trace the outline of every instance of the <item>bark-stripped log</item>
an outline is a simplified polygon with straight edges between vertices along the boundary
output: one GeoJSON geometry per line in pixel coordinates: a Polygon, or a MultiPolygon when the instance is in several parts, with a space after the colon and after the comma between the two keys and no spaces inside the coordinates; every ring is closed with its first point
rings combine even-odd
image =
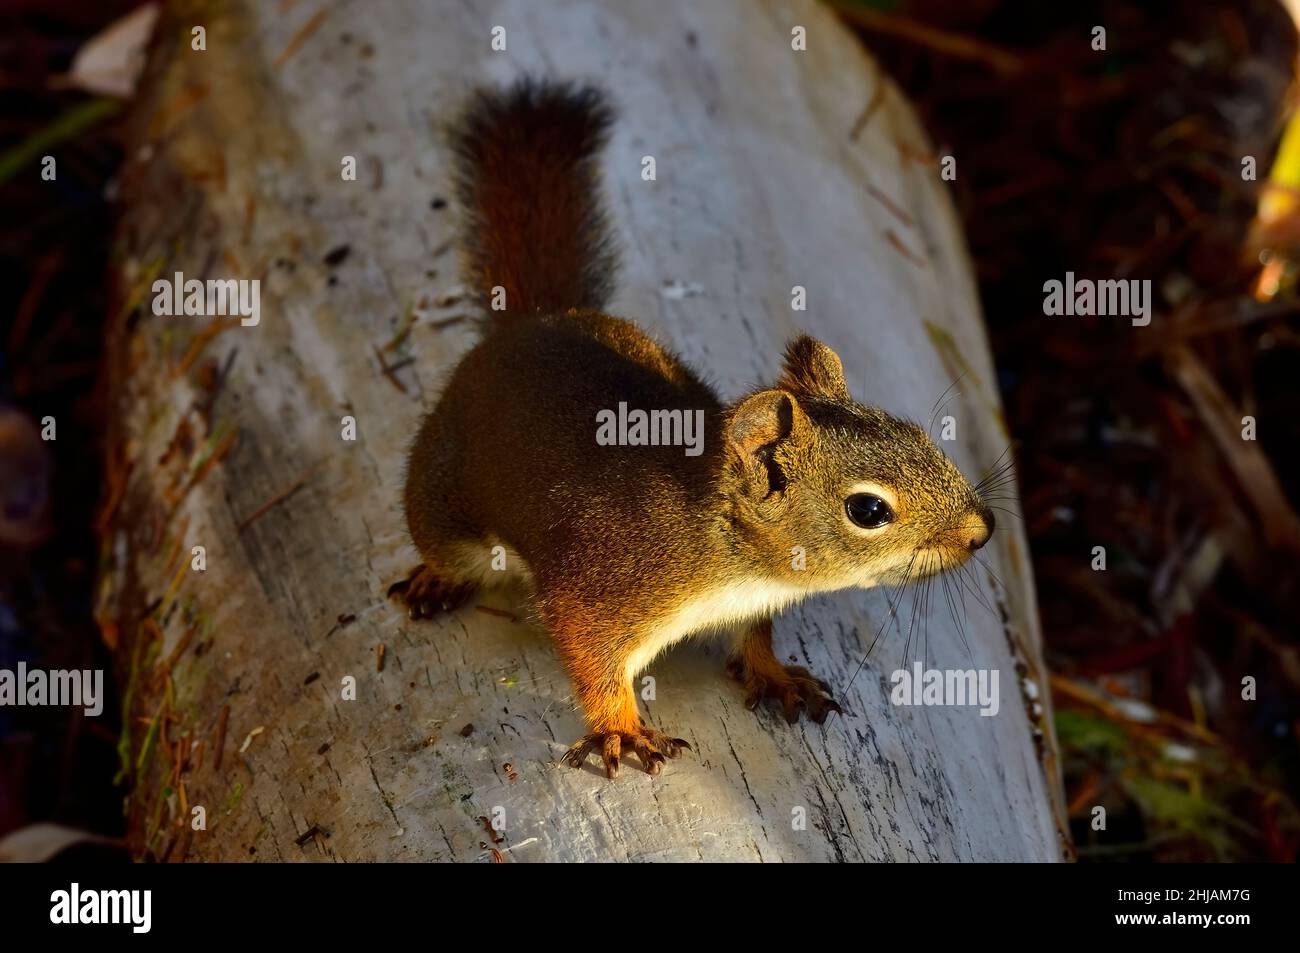
{"type": "MultiPolygon", "coordinates": [[[[112,418],[100,614],[130,688],[124,754],[136,850],[175,859],[481,860],[498,851],[508,860],[1046,860],[1067,852],[1027,551],[1021,527],[1005,519],[972,579],[989,611],[965,596],[965,645],[936,592],[928,614],[928,664],[1000,671],[1000,709],[892,706],[888,673],[903,663],[910,595],[850,689],[849,681],[886,614],[887,591],[821,597],[777,620],[777,648],[828,681],[848,713],[822,727],[744,710],[740,690],[723,676],[723,647],[684,643],[652,667],[657,697],[641,703],[649,721],[687,738],[695,748],[655,780],[629,766],[615,782],[555,764],[584,728],[546,635],[508,617],[517,606],[498,593],[442,621],[411,623],[383,593],[415,560],[399,507],[404,451],[421,413],[475,332],[458,295],[446,161],[438,128],[472,87],[530,73],[601,81],[621,112],[603,167],[607,201],[625,260],[613,311],[634,318],[680,350],[731,398],[753,382],[774,380],[782,343],[802,327],[839,350],[856,397],[923,421],[948,384],[964,374],[947,406],[959,438],[945,447],[969,475],[981,475],[1008,445],[965,246],[933,156],[908,104],[831,13],[808,2],[218,3],[171,7],[156,34],[122,186],[124,217],[115,269],[121,304],[110,334],[112,418]],[[261,279],[260,324],[152,313],[153,281],[174,276],[261,279]],[[807,311],[791,310],[793,286],[806,288],[807,311]],[[193,807],[204,807],[207,830],[190,831],[193,807]],[[494,26],[504,27],[507,50],[491,51],[494,26]],[[807,51],[792,50],[793,28],[805,27],[807,51]],[[645,155],[656,158],[656,181],[641,178],[645,155]],[[343,417],[355,418],[357,440],[342,440],[343,417]],[[205,27],[206,51],[194,51],[192,27],[205,27]],[[344,677],[356,678],[356,701],[341,698],[344,677]],[[204,546],[206,571],[193,570],[193,547],[204,546]]],[[[907,663],[921,658],[918,621],[907,663]]]]}

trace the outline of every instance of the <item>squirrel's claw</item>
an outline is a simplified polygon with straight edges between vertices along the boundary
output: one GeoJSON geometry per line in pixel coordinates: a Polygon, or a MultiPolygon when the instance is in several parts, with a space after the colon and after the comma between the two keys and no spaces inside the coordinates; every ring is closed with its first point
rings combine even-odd
{"type": "Polygon", "coordinates": [[[603,742],[603,736],[589,735],[569,748],[561,760],[563,764],[575,768],[579,768],[583,766],[590,752],[603,742]]]}
{"type": "Polygon", "coordinates": [[[638,742],[634,749],[642,763],[646,772],[652,775],[658,775],[666,761],[666,757],[660,752],[652,750],[638,742]]]}
{"type": "Polygon", "coordinates": [[[780,670],[758,672],[747,669],[742,661],[732,660],[728,665],[728,673],[742,683],[746,691],[745,706],[751,710],[756,710],[760,704],[769,699],[778,702],[787,721],[794,725],[804,713],[815,723],[822,725],[831,712],[843,714],[843,709],[831,698],[828,684],[799,666],[781,666],[780,670]]]}
{"type": "Polygon", "coordinates": [[[682,750],[693,750],[690,744],[683,739],[670,737],[655,729],[643,726],[637,732],[594,732],[587,735],[569,749],[561,759],[562,763],[570,767],[579,768],[584,765],[589,755],[599,749],[607,778],[614,779],[620,766],[620,759],[625,743],[636,755],[646,773],[653,776],[659,774],[667,759],[678,757],[682,750]]]}
{"type": "Polygon", "coordinates": [[[465,584],[449,584],[440,579],[425,565],[421,564],[411,571],[407,577],[391,585],[387,592],[389,599],[397,595],[407,607],[409,619],[432,618],[440,612],[450,612],[462,605],[473,594],[473,587],[465,584]]]}
{"type": "Polygon", "coordinates": [[[845,711],[832,698],[826,697],[824,705],[820,713],[820,717],[814,716],[815,720],[819,723],[823,723],[830,712],[834,712],[843,715],[845,711]]]}
{"type": "Polygon", "coordinates": [[[620,765],[621,737],[615,733],[606,736],[603,743],[602,757],[606,770],[607,779],[613,780],[616,776],[620,765]]]}

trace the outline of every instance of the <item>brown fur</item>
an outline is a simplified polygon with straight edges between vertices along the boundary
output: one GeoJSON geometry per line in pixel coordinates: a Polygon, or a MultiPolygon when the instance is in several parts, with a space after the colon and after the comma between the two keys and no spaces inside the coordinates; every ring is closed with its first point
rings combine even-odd
{"type": "Polygon", "coordinates": [[[688,630],[745,626],[732,668],[752,704],[774,699],[792,719],[804,710],[818,721],[838,708],[811,674],[779,663],[771,647],[771,613],[806,594],[900,579],[924,552],[924,573],[960,563],[992,516],[962,476],[919,428],[851,400],[836,352],[808,336],[791,342],[777,387],[756,391],[728,408],[685,363],[629,322],[600,312],[612,266],[597,201],[593,160],[609,118],[601,98],[590,90],[525,83],[506,93],[480,93],[457,128],[462,200],[468,203],[467,259],[477,287],[506,286],[511,320],[494,320],[456,369],[411,446],[404,499],[410,534],[425,563],[401,591],[416,618],[452,604],[486,579],[486,553],[499,542],[516,554],[531,581],[537,614],[551,634],[592,731],[565,756],[574,765],[598,751],[611,777],[628,749],[652,772],[687,745],[641,724],[631,681],[637,670],[688,630]],[[597,413],[623,401],[631,408],[704,412],[704,451],[692,458],[678,446],[602,446],[596,443],[597,413]],[[885,486],[898,499],[898,524],[872,536],[848,524],[844,499],[862,481],[885,486]],[[792,565],[795,546],[806,552],[806,568],[792,565]]]}
{"type": "Polygon", "coordinates": [[[456,192],[464,219],[461,244],[467,285],[487,297],[497,285],[505,289],[505,314],[559,313],[571,307],[602,308],[612,287],[616,261],[603,214],[597,199],[596,158],[614,117],[599,91],[589,87],[539,83],[526,79],[503,91],[480,90],[451,129],[450,142],[456,165],[456,192]]]}

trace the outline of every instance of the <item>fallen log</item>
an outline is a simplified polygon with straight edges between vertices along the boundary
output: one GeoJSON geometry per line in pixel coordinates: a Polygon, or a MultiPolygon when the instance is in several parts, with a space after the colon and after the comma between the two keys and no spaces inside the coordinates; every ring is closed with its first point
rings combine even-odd
{"type": "Polygon", "coordinates": [[[613,311],[637,320],[706,372],[727,398],[776,375],[784,340],[805,329],[840,351],[854,396],[923,422],[934,408],[954,434],[943,446],[969,476],[984,474],[1009,446],[965,247],[933,154],[907,102],[830,12],[807,2],[517,3],[479,5],[192,3],[169,8],[155,34],[124,173],[108,391],[111,407],[99,616],[120,660],[126,713],[122,750],[132,845],[139,856],[212,860],[1053,860],[1068,849],[1025,535],[1007,518],[963,583],[964,606],[925,605],[884,590],[817,598],[777,619],[776,650],[828,680],[846,713],[818,726],[745,710],[739,688],[722,676],[723,648],[686,643],[653,664],[646,719],[684,735],[695,748],[656,779],[629,769],[614,781],[556,764],[584,728],[550,645],[508,593],[486,593],[464,610],[433,622],[410,622],[384,592],[416,561],[399,508],[404,450],[446,372],[474,340],[474,322],[456,268],[448,169],[439,129],[473,87],[529,73],[602,82],[621,113],[601,171],[624,262],[613,311]],[[894,705],[892,671],[925,667],[998,671],[997,709],[894,705]],[[155,282],[258,280],[226,318],[157,314],[155,282]]]}

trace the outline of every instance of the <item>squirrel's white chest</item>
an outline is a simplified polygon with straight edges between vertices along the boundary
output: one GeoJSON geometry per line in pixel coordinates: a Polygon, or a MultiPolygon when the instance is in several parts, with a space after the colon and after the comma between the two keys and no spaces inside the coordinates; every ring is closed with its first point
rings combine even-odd
{"type": "Polygon", "coordinates": [[[806,589],[767,579],[747,579],[722,584],[692,599],[648,634],[628,659],[625,669],[628,677],[634,676],[663,651],[687,636],[712,630],[731,628],[744,623],[767,617],[779,612],[808,594],[806,589]]]}

